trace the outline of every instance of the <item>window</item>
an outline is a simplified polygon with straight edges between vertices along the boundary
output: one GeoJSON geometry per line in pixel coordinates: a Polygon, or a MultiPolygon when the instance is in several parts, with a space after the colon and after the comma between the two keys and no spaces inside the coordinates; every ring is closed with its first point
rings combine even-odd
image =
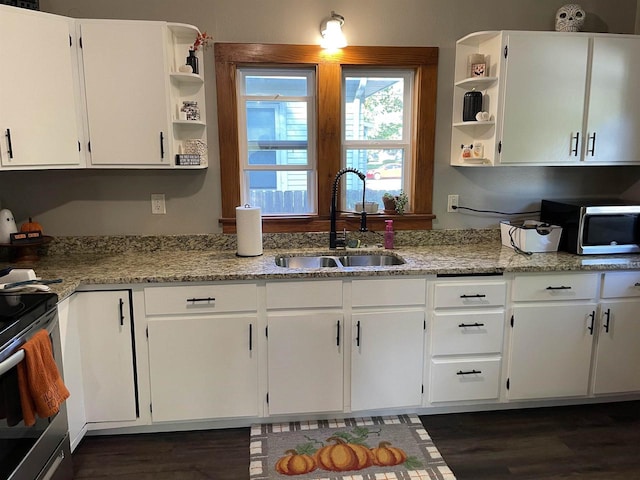
{"type": "MultiPolygon", "coordinates": [[[[343,154],[344,166],[355,168],[366,173],[366,200],[379,202],[385,191],[397,195],[402,190],[410,190],[412,149],[411,141],[412,123],[412,98],[414,74],[412,70],[366,69],[344,68],[343,73],[342,93],[343,97],[343,154]]],[[[353,210],[356,202],[362,202],[361,185],[350,185],[347,180],[342,209],[353,210]]]]}
{"type": "MultiPolygon", "coordinates": [[[[316,46],[247,44],[215,44],[219,139],[222,186],[222,226],[225,233],[235,231],[235,209],[241,202],[261,205],[264,217],[263,232],[327,231],[332,187],[336,173],[344,166],[352,166],[367,173],[367,200],[377,201],[383,192],[404,190],[410,197],[410,214],[394,217],[396,229],[431,229],[432,218],[433,155],[435,132],[435,111],[438,50],[431,47],[348,47],[331,56],[316,46]]],[[[356,197],[361,200],[361,182],[352,174],[342,179],[341,205],[343,210],[353,209],[356,197]]],[[[338,228],[357,229],[360,217],[347,213],[340,215],[338,228]]],[[[377,216],[368,223],[373,230],[382,230],[385,216],[377,216]]]]}
{"type": "Polygon", "coordinates": [[[238,117],[239,145],[241,164],[241,203],[260,207],[263,215],[313,214],[317,212],[315,191],[316,185],[315,138],[315,71],[308,69],[239,68],[238,73],[238,117]]]}

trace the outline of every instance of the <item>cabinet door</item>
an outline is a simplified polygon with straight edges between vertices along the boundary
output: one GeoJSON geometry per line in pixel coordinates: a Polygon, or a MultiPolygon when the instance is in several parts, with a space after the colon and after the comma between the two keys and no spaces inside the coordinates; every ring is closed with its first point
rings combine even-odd
{"type": "Polygon", "coordinates": [[[595,317],[595,304],[553,304],[525,306],[514,306],[513,311],[513,324],[511,335],[508,399],[522,399],[556,397],[582,396],[587,394],[595,317]]]}
{"type": "Polygon", "coordinates": [[[79,318],[75,309],[75,300],[77,296],[73,295],[58,304],[58,309],[62,354],[64,381],[71,395],[66,402],[71,450],[75,449],[86,433],[86,416],[84,402],[84,389],[82,367],[81,342],[79,332],[79,318]]]}
{"type": "Polygon", "coordinates": [[[640,390],[640,326],[640,302],[635,301],[629,302],[610,302],[601,304],[601,322],[599,335],[595,368],[594,393],[599,394],[631,392],[640,390]]]}
{"type": "Polygon", "coordinates": [[[86,416],[88,422],[132,421],[137,418],[136,387],[134,377],[133,338],[133,325],[131,311],[130,290],[114,291],[78,292],[75,300],[74,311],[78,319],[86,416]]]}
{"type": "Polygon", "coordinates": [[[268,314],[268,386],[269,390],[268,405],[270,414],[290,414],[297,413],[339,411],[343,410],[343,313],[309,313],[298,312],[287,314],[268,314]]]}
{"type": "Polygon", "coordinates": [[[71,45],[70,27],[73,21],[64,17],[18,9],[0,5],[0,63],[3,71],[0,77],[0,157],[2,169],[41,168],[48,166],[72,167],[80,165],[78,111],[74,77],[75,61],[75,46],[71,45]]]}
{"type": "Polygon", "coordinates": [[[424,352],[424,311],[390,311],[385,312],[358,313],[352,315],[353,333],[351,376],[351,410],[361,410],[421,405],[422,395],[424,352]]]}
{"type": "Polygon", "coordinates": [[[508,34],[503,110],[501,116],[502,126],[500,162],[512,164],[537,163],[569,164],[580,161],[580,137],[575,137],[582,132],[588,56],[588,38],[583,36],[559,35],[555,33],[517,32],[508,34]]]}
{"type": "Polygon", "coordinates": [[[594,37],[593,42],[593,51],[591,81],[586,139],[585,160],[611,163],[640,162],[640,152],[637,145],[637,136],[640,129],[640,92],[638,88],[640,84],[640,42],[638,38],[594,37]]]}
{"type": "Polygon", "coordinates": [[[254,338],[257,321],[255,315],[246,316],[150,318],[148,322],[152,415],[154,421],[173,421],[248,416],[257,416],[258,395],[257,390],[257,357],[254,338]]]}
{"type": "Polygon", "coordinates": [[[161,22],[82,20],[81,25],[83,62],[91,152],[91,165],[96,166],[170,166],[168,135],[169,131],[168,84],[165,49],[166,39],[166,25],[161,22]]]}

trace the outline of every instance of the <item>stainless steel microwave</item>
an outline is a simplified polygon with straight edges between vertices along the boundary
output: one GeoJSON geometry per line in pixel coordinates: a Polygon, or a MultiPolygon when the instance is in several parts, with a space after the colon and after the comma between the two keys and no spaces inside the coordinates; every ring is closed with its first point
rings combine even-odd
{"type": "Polygon", "coordinates": [[[640,251],[640,203],[634,203],[617,199],[564,199],[560,200],[542,200],[540,220],[543,222],[563,227],[559,249],[581,255],[598,254],[635,253],[640,251]]]}

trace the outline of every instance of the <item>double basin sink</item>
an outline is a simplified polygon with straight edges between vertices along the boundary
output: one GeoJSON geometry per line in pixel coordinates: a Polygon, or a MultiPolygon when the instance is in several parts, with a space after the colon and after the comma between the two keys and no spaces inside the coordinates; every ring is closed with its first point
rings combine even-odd
{"type": "Polygon", "coordinates": [[[283,255],[275,257],[275,262],[277,266],[287,268],[301,269],[306,268],[320,268],[324,267],[335,268],[358,267],[376,267],[400,265],[405,263],[404,259],[392,254],[352,254],[353,255],[330,256],[332,255],[298,256],[291,256],[283,255]]]}

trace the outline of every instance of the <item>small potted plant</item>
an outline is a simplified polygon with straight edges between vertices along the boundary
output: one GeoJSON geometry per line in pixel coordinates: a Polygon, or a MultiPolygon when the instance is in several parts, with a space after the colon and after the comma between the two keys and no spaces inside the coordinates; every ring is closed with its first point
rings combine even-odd
{"type": "Polygon", "coordinates": [[[408,196],[402,189],[398,195],[394,195],[388,192],[384,194],[382,198],[384,205],[384,213],[389,214],[395,214],[402,215],[405,213],[408,203],[408,196]]]}

